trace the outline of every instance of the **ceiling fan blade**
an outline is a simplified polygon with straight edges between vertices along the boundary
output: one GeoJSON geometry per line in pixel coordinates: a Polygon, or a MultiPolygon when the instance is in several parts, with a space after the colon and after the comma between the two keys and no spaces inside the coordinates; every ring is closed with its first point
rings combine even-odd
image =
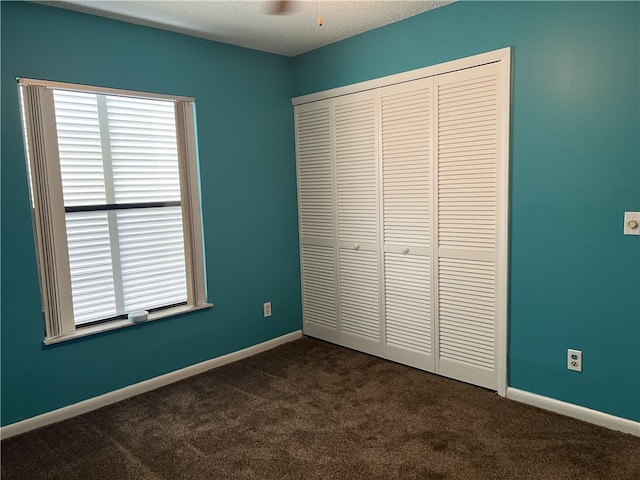
{"type": "Polygon", "coordinates": [[[274,15],[278,15],[287,14],[290,10],[292,6],[290,0],[275,0],[271,2],[271,9],[270,13],[274,15]]]}

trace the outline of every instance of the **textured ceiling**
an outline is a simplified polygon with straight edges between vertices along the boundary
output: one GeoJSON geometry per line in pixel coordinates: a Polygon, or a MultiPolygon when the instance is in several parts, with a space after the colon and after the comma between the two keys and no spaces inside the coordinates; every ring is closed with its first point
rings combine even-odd
{"type": "Polygon", "coordinates": [[[236,1],[148,0],[120,1],[116,0],[73,0],[61,2],[41,1],[40,3],[169,30],[254,49],[290,56],[294,56],[375,28],[395,22],[447,4],[452,1],[434,1],[430,0],[410,1],[406,0],[360,1],[293,0],[286,2],[286,14],[276,15],[272,13],[281,2],[268,0],[236,1]],[[322,27],[318,26],[319,7],[324,23],[322,27]]]}

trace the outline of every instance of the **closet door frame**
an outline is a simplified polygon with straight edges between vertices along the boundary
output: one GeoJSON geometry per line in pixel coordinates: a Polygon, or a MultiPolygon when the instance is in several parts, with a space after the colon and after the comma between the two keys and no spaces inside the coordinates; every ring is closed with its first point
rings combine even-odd
{"type": "Polygon", "coordinates": [[[497,149],[498,159],[497,172],[496,221],[496,335],[495,339],[496,359],[495,369],[497,380],[497,393],[502,396],[506,396],[507,384],[507,355],[508,321],[507,317],[508,281],[509,175],[511,88],[511,46],[501,49],[414,70],[293,98],[291,103],[295,106],[359,92],[470,68],[492,63],[498,63],[499,78],[497,96],[498,100],[497,123],[497,149]]]}

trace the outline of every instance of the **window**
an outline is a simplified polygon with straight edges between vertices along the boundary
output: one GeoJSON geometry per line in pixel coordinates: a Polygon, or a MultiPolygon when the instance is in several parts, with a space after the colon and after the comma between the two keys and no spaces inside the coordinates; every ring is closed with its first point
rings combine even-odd
{"type": "Polygon", "coordinates": [[[195,139],[194,99],[24,79],[20,79],[19,84],[30,176],[47,343],[131,324],[127,317],[130,312],[147,310],[151,319],[211,306],[205,302],[204,270],[195,139]]]}

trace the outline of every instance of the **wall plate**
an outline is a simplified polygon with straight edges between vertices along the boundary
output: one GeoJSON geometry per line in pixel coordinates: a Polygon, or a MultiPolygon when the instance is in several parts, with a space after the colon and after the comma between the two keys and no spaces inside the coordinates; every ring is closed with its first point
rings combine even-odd
{"type": "Polygon", "coordinates": [[[625,212],[624,221],[624,235],[640,235],[640,212],[625,212]]]}
{"type": "Polygon", "coordinates": [[[582,371],[582,351],[573,349],[567,349],[567,369],[580,372],[582,371]]]}

